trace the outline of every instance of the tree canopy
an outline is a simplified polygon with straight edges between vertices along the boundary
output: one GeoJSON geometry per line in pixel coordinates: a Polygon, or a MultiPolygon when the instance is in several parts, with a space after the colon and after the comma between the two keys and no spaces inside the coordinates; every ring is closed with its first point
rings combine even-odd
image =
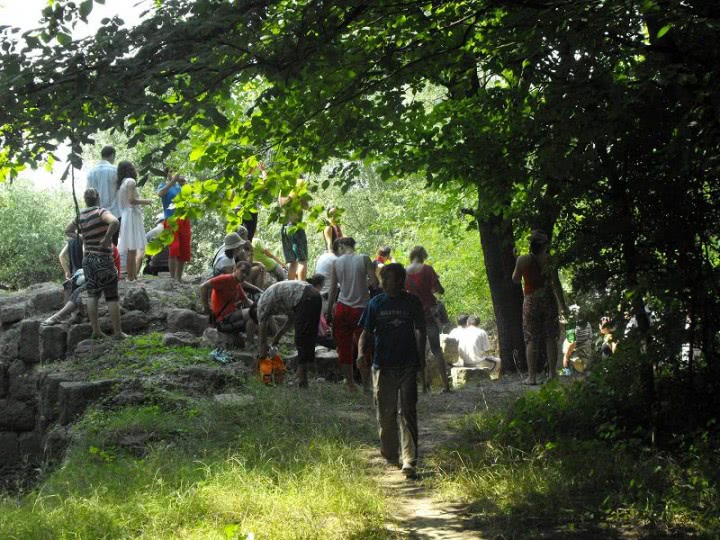
{"type": "Polygon", "coordinates": [[[677,354],[682,341],[697,340],[717,372],[719,212],[718,194],[720,7],[700,0],[480,0],[448,1],[169,0],[159,1],[138,26],[125,30],[118,17],[107,19],[94,37],[74,43],[68,31],[92,10],[93,2],[56,0],[45,9],[41,28],[20,36],[4,27],[0,71],[0,174],[11,177],[23,165],[36,165],[55,150],[58,141],[72,140],[72,163],[80,164],[79,148],[101,130],[126,131],[132,144],[153,140],[140,166],[149,174],[181,141],[190,143],[189,161],[209,179],[186,190],[186,212],[190,217],[206,208],[228,209],[240,204],[270,203],[280,190],[293,189],[298,173],[317,173],[326,163],[336,163],[330,182],[346,188],[358,178],[361,162],[372,162],[384,178],[421,174],[430,186],[447,186],[478,201],[467,211],[478,219],[496,311],[505,302],[517,313],[519,291],[508,282],[514,231],[542,226],[554,235],[558,262],[573,274],[577,288],[601,291],[617,314],[629,304],[638,312],[649,299],[663,302],[672,331],[661,335],[665,359],[677,354]],[[255,174],[252,191],[230,191],[255,174]],[[272,164],[265,179],[255,173],[260,161],[272,164]]]}

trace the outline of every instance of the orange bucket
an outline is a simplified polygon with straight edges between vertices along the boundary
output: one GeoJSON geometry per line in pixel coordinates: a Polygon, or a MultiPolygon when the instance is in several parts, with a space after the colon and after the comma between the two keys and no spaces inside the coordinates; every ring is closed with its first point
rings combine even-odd
{"type": "Polygon", "coordinates": [[[283,382],[286,369],[286,367],[283,361],[279,355],[276,355],[271,358],[266,357],[259,360],[258,369],[263,383],[268,385],[275,384],[279,384],[283,382]]]}

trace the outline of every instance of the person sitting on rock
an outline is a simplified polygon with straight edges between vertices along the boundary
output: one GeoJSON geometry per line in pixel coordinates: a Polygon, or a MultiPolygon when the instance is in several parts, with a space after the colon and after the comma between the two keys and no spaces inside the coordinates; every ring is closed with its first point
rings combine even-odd
{"type": "Polygon", "coordinates": [[[449,337],[459,341],[464,331],[467,326],[469,315],[464,313],[458,314],[457,322],[457,326],[450,331],[448,335],[449,337]]]}
{"type": "Polygon", "coordinates": [[[258,301],[256,310],[251,310],[251,315],[258,324],[259,358],[265,358],[268,353],[268,326],[273,315],[287,315],[287,320],[283,326],[270,341],[271,346],[277,346],[281,338],[293,324],[295,333],[294,339],[298,354],[298,368],[297,375],[300,388],[308,387],[307,366],[315,362],[315,348],[317,343],[319,322],[322,309],[322,299],[319,292],[325,278],[321,275],[315,274],[307,281],[287,280],[273,284],[265,290],[258,301]]]}
{"type": "Polygon", "coordinates": [[[490,341],[487,334],[483,329],[479,328],[480,320],[478,316],[468,316],[467,321],[467,326],[460,335],[458,347],[459,356],[464,367],[476,367],[490,369],[492,372],[499,373],[500,367],[500,358],[486,355],[491,349],[490,341]]]}
{"type": "MultiPolygon", "coordinates": [[[[118,271],[114,256],[117,251],[112,243],[113,236],[119,227],[118,219],[109,211],[99,206],[99,193],[93,188],[89,188],[83,193],[86,206],[66,229],[68,235],[79,229],[84,241],[83,271],[88,299],[88,314],[93,332],[91,338],[98,340],[107,336],[100,329],[98,318],[98,302],[103,293],[110,312],[114,337],[126,337],[121,328],[121,318],[118,289],[118,271]]],[[[79,297],[73,302],[76,307],[79,303],[79,297]]],[[[67,304],[58,315],[68,308],[67,304]]],[[[52,316],[47,322],[53,320],[52,316]]]]}
{"type": "Polygon", "coordinates": [[[245,252],[243,248],[245,241],[236,233],[230,233],[225,236],[223,244],[216,251],[212,263],[212,275],[217,276],[223,274],[227,274],[232,272],[237,262],[246,260],[245,252]]]}
{"type": "Polygon", "coordinates": [[[199,285],[200,297],[206,312],[210,314],[210,321],[220,332],[233,333],[245,330],[247,334],[252,334],[254,329],[249,316],[249,310],[244,308],[248,308],[252,305],[243,288],[243,284],[252,266],[247,261],[240,261],[235,264],[232,274],[223,274],[212,278],[199,285]]]}

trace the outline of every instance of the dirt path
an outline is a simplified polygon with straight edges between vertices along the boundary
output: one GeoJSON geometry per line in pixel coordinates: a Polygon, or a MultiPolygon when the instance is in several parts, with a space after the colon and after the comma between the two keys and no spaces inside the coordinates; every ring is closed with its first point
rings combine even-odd
{"type": "Polygon", "coordinates": [[[398,534],[399,538],[408,538],[414,540],[466,540],[483,538],[478,531],[473,531],[471,525],[463,516],[461,508],[437,502],[423,480],[430,472],[423,469],[422,462],[442,445],[452,439],[453,433],[449,427],[449,421],[474,411],[494,411],[527,389],[520,384],[520,378],[509,376],[497,381],[484,381],[477,386],[470,386],[457,390],[450,394],[433,393],[420,396],[418,407],[420,453],[419,480],[406,480],[399,470],[387,466],[376,450],[368,457],[377,473],[377,477],[396,509],[397,520],[387,524],[388,529],[398,534]]]}

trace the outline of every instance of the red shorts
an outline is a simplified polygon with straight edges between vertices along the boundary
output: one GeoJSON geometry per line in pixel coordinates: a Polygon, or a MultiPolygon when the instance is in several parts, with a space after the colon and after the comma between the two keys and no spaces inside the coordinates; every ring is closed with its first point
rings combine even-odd
{"type": "MultiPolygon", "coordinates": [[[[178,228],[174,233],[174,239],[169,248],[169,257],[177,259],[184,262],[189,262],[191,259],[191,228],[190,221],[185,219],[178,219],[176,222],[178,228]]],[[[164,223],[165,228],[168,228],[168,222],[166,219],[164,223]]]]}
{"type": "Polygon", "coordinates": [[[351,365],[353,364],[358,351],[358,341],[363,329],[358,324],[365,308],[356,308],[350,307],[338,302],[335,307],[333,322],[333,336],[336,342],[336,348],[340,364],[351,365]]]}

